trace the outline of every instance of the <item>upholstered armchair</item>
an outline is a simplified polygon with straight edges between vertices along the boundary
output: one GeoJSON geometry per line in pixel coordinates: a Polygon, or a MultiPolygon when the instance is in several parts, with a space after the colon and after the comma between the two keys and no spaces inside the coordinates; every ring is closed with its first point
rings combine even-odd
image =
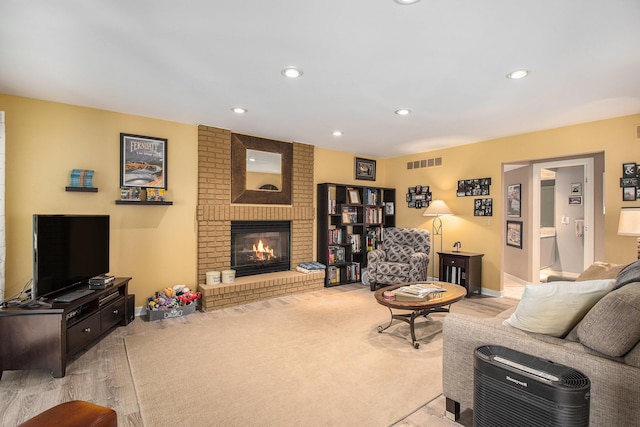
{"type": "Polygon", "coordinates": [[[383,249],[376,249],[368,253],[367,260],[367,273],[371,290],[375,292],[377,285],[386,285],[427,280],[427,269],[429,261],[430,247],[430,233],[426,230],[414,228],[401,228],[392,227],[384,229],[383,249]]]}

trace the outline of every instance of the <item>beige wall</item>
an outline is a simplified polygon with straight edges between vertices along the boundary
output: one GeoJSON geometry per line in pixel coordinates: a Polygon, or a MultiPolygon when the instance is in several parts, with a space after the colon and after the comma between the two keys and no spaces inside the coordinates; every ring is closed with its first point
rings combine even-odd
{"type": "MultiPolygon", "coordinates": [[[[391,159],[386,162],[387,176],[383,186],[398,188],[397,198],[401,200],[406,188],[418,184],[430,186],[434,197],[443,199],[456,214],[444,219],[444,249],[452,249],[453,242],[460,240],[464,251],[484,253],[482,281],[484,287],[494,290],[500,290],[500,269],[503,244],[503,185],[501,177],[502,163],[517,163],[524,160],[546,159],[605,151],[605,202],[606,214],[604,224],[604,261],[621,263],[633,261],[636,251],[636,238],[617,236],[618,217],[621,206],[639,206],[640,202],[623,202],[619,182],[623,162],[640,162],[640,143],[635,137],[635,126],[640,124],[640,114],[629,116],[492,140],[484,142],[391,159]],[[494,200],[494,215],[490,218],[473,216],[473,197],[456,197],[456,186],[458,179],[492,177],[491,196],[494,200]],[[443,165],[437,167],[407,170],[405,164],[409,161],[442,156],[443,165]]],[[[421,216],[421,211],[407,208],[406,203],[397,202],[396,223],[400,226],[431,227],[431,220],[421,216]]]]}
{"type": "MultiPolygon", "coordinates": [[[[101,213],[111,215],[112,227],[111,269],[113,274],[132,276],[131,291],[137,294],[137,305],[161,287],[181,283],[193,286],[197,279],[197,246],[195,213],[197,202],[197,127],[183,124],[5,95],[0,94],[0,110],[6,111],[6,130],[7,296],[15,294],[31,276],[31,216],[35,213],[101,213]],[[119,196],[119,132],[168,138],[168,198],[174,202],[174,206],[120,206],[113,203],[119,196]],[[99,193],[70,193],[64,191],[72,168],[95,169],[94,183],[99,189],[99,193]]],[[[483,262],[483,286],[493,290],[500,289],[500,267],[502,254],[503,212],[501,169],[503,163],[605,151],[605,261],[628,262],[635,258],[635,238],[616,236],[618,215],[621,206],[639,206],[639,202],[622,202],[619,181],[622,163],[640,161],[640,143],[635,139],[634,126],[640,124],[640,114],[505,138],[391,159],[379,159],[363,156],[377,160],[377,181],[355,181],[353,174],[354,154],[315,148],[315,182],[336,182],[397,188],[396,225],[431,228],[431,220],[422,216],[422,210],[409,209],[404,201],[405,188],[417,185],[429,185],[435,198],[443,198],[457,215],[443,218],[444,228],[443,249],[451,249],[454,241],[461,240],[465,251],[486,253],[483,262]],[[494,217],[473,217],[473,197],[455,197],[458,179],[492,177],[491,196],[494,200],[494,217]],[[443,166],[407,170],[406,162],[442,156],[443,166]]]]}
{"type": "Polygon", "coordinates": [[[195,211],[197,191],[197,127],[193,126],[98,110],[4,95],[0,94],[0,110],[6,111],[6,150],[7,154],[6,195],[7,260],[6,295],[11,296],[17,293],[32,275],[32,214],[107,214],[111,216],[111,273],[121,276],[131,276],[130,292],[136,294],[137,305],[143,305],[144,299],[163,287],[180,283],[194,286],[196,278],[196,234],[195,211]],[[130,206],[114,205],[119,196],[119,132],[168,138],[168,199],[173,201],[173,206],[130,206]],[[99,189],[98,193],[64,192],[73,168],[95,169],[94,184],[99,189]]]}

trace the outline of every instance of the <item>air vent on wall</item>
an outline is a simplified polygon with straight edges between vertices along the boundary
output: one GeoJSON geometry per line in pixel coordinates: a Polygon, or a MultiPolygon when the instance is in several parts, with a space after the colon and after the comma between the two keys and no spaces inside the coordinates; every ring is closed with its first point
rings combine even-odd
{"type": "Polygon", "coordinates": [[[635,133],[636,139],[640,141],[640,125],[636,125],[635,128],[635,133]]]}
{"type": "Polygon", "coordinates": [[[442,157],[435,157],[437,158],[426,159],[414,161],[407,162],[407,169],[414,169],[430,167],[438,166],[442,166],[442,157]]]}

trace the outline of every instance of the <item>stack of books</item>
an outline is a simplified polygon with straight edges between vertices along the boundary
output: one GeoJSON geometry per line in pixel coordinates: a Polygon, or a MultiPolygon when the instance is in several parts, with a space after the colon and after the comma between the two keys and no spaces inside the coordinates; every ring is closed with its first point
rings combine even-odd
{"type": "Polygon", "coordinates": [[[441,298],[446,289],[431,283],[415,283],[417,284],[408,285],[397,288],[394,292],[394,297],[396,301],[405,301],[409,302],[414,301],[424,301],[441,298]]]}
{"type": "Polygon", "coordinates": [[[309,273],[311,273],[315,271],[323,270],[327,267],[325,265],[316,261],[311,261],[313,262],[304,263],[300,263],[296,268],[297,271],[308,274],[309,273]]]}
{"type": "Polygon", "coordinates": [[[94,170],[72,169],[70,176],[70,187],[86,187],[91,188],[93,187],[92,180],[94,174],[94,170]]]}

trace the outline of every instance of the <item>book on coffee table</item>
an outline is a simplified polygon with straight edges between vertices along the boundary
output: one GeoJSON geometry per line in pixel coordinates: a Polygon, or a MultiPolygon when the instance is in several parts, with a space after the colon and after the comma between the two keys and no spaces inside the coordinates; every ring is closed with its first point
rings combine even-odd
{"type": "Polygon", "coordinates": [[[394,292],[395,301],[425,301],[441,297],[443,292],[446,292],[446,289],[434,284],[428,283],[415,283],[417,284],[408,285],[397,288],[394,292]]]}

